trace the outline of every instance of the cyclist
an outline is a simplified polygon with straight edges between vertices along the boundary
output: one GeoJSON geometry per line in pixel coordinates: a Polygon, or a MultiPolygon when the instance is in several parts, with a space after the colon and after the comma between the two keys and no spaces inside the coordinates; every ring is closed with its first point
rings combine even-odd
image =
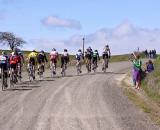
{"type": "Polygon", "coordinates": [[[86,66],[89,66],[87,68],[90,73],[91,71],[91,64],[93,52],[91,48],[92,47],[88,47],[86,50],[85,54],[86,66]]]}
{"type": "Polygon", "coordinates": [[[96,69],[98,67],[97,63],[98,59],[99,61],[100,59],[99,55],[98,50],[95,50],[93,53],[92,58],[92,62],[93,68],[91,69],[94,69],[94,65],[96,65],[96,69]]]}
{"type": "Polygon", "coordinates": [[[82,73],[81,68],[82,64],[83,54],[81,50],[82,49],[79,49],[76,55],[76,56],[77,65],[76,63],[77,68],[79,64],[80,73],[82,73]]]}
{"type": "MultiPolygon", "coordinates": [[[[2,52],[2,55],[0,55],[0,68],[2,69],[3,67],[5,78],[7,79],[7,72],[8,72],[8,57],[5,51],[2,52]]],[[[7,84],[5,84],[5,87],[7,88],[8,85],[7,84]]],[[[2,73],[1,76],[2,76],[2,73]]],[[[7,82],[6,83],[7,83],[7,82]]]]}
{"type": "Polygon", "coordinates": [[[30,53],[29,52],[28,58],[29,64],[28,65],[28,69],[32,63],[34,74],[33,79],[35,79],[35,73],[36,61],[38,53],[34,50],[30,53]]]}
{"type": "MultiPolygon", "coordinates": [[[[50,54],[50,66],[52,70],[52,64],[56,65],[55,66],[55,70],[56,70],[58,57],[58,53],[55,48],[53,48],[50,54]]],[[[53,71],[53,74],[56,74],[56,71],[53,71]]]]}
{"type": "Polygon", "coordinates": [[[62,68],[61,75],[63,72],[63,67],[65,64],[67,68],[67,63],[70,61],[69,56],[68,50],[66,49],[65,48],[61,56],[61,70],[62,68]]]}
{"type": "Polygon", "coordinates": [[[43,73],[45,71],[44,66],[45,66],[45,62],[48,62],[45,52],[43,50],[39,53],[38,53],[37,57],[38,65],[38,73],[39,75],[39,70],[41,65],[42,65],[43,73]]]}
{"type": "Polygon", "coordinates": [[[18,74],[20,77],[21,79],[22,77],[21,78],[22,67],[24,63],[24,57],[22,51],[20,49],[16,48],[15,51],[16,55],[17,53],[18,59],[18,66],[20,70],[19,69],[19,74],[18,74]]]}
{"type": "Polygon", "coordinates": [[[10,67],[10,71],[14,71],[12,72],[14,73],[16,77],[16,81],[14,82],[17,82],[17,73],[18,71],[17,70],[19,58],[17,53],[13,52],[12,51],[10,58],[9,57],[10,67]]]}
{"type": "Polygon", "coordinates": [[[108,67],[108,63],[109,57],[110,59],[111,54],[110,50],[109,45],[106,45],[104,48],[102,55],[103,61],[102,72],[104,69],[104,65],[106,64],[107,69],[108,67]],[[107,64],[105,63],[106,62],[107,62],[107,64]],[[107,60],[107,61],[106,61],[106,60],[107,60]]]}

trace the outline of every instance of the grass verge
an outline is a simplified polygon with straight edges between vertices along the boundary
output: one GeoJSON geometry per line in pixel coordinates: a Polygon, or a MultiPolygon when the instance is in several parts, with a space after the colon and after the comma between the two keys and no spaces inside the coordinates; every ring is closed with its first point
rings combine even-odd
{"type": "Polygon", "coordinates": [[[155,124],[160,125],[160,108],[159,103],[160,99],[158,94],[157,94],[156,90],[154,90],[150,89],[147,85],[147,81],[149,81],[145,79],[142,84],[142,90],[140,91],[135,90],[134,87],[132,87],[130,75],[129,73],[123,81],[122,80],[122,85],[127,87],[124,88],[124,92],[127,97],[139,108],[143,110],[143,112],[144,112],[150,117],[153,122],[155,122],[155,124]]]}

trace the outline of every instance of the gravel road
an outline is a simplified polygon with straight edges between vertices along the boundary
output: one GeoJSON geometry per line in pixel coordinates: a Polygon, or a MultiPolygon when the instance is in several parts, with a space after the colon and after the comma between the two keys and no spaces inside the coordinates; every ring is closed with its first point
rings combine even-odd
{"type": "Polygon", "coordinates": [[[117,81],[117,77],[122,77],[132,65],[128,62],[111,63],[107,72],[108,73],[102,73],[99,68],[97,73],[86,74],[85,67],[82,75],[78,76],[75,75],[76,71],[74,67],[69,67],[67,73],[68,77],[60,77],[50,78],[50,73],[47,71],[42,82],[38,80],[32,83],[25,81],[15,89],[10,89],[4,92],[0,91],[0,130],[160,130],[160,127],[153,124],[149,118],[130,101],[126,97],[123,92],[122,87],[117,81]]]}

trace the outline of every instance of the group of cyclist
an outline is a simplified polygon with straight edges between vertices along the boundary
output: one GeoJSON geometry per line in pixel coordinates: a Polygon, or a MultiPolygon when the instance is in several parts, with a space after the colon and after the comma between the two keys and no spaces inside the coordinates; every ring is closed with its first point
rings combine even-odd
{"type": "MultiPolygon", "coordinates": [[[[70,61],[68,50],[66,48],[59,56],[59,54],[54,47],[49,55],[49,59],[47,59],[47,57],[44,51],[37,52],[34,50],[28,54],[27,59],[28,65],[27,67],[28,69],[31,64],[33,66],[34,76],[33,74],[33,79],[35,79],[35,70],[37,65],[38,71],[37,73],[39,74],[39,71],[42,64],[43,67],[43,72],[45,71],[44,67],[46,62],[50,61],[50,68],[53,68],[53,65],[55,69],[53,72],[54,76],[56,74],[57,62],[59,59],[61,62],[61,73],[63,73],[63,70],[64,66],[67,67],[67,65],[70,61]]],[[[7,78],[9,70],[13,70],[16,75],[21,77],[22,67],[26,61],[21,50],[16,48],[11,54],[7,54],[4,50],[0,56],[0,68],[3,68],[5,75],[7,78]],[[18,70],[19,68],[19,72],[18,70]]],[[[92,69],[92,65],[96,65],[93,67],[98,67],[98,60],[100,60],[100,57],[97,49],[93,51],[91,47],[88,47],[85,52],[84,55],[81,49],[78,50],[75,56],[76,62],[77,62],[76,66],[79,66],[80,70],[80,74],[81,72],[82,74],[81,67],[84,60],[89,73],[93,68],[92,69]]],[[[104,68],[104,63],[106,62],[105,59],[109,59],[111,54],[110,51],[110,49],[108,45],[107,44],[104,48],[102,56],[103,60],[103,64],[102,71],[104,68]]],[[[105,67],[108,67],[108,63],[107,61],[107,66],[105,67]]],[[[6,86],[7,88],[7,85],[6,86]]]]}

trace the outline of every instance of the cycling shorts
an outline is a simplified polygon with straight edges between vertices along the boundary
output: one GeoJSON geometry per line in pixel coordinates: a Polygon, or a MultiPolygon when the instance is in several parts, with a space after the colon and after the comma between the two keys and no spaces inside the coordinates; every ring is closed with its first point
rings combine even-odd
{"type": "Polygon", "coordinates": [[[36,64],[35,58],[31,57],[30,56],[29,63],[32,64],[34,67],[36,64]]]}
{"type": "Polygon", "coordinates": [[[0,63],[0,68],[4,68],[2,69],[7,70],[8,68],[8,67],[7,63],[0,63]]]}

